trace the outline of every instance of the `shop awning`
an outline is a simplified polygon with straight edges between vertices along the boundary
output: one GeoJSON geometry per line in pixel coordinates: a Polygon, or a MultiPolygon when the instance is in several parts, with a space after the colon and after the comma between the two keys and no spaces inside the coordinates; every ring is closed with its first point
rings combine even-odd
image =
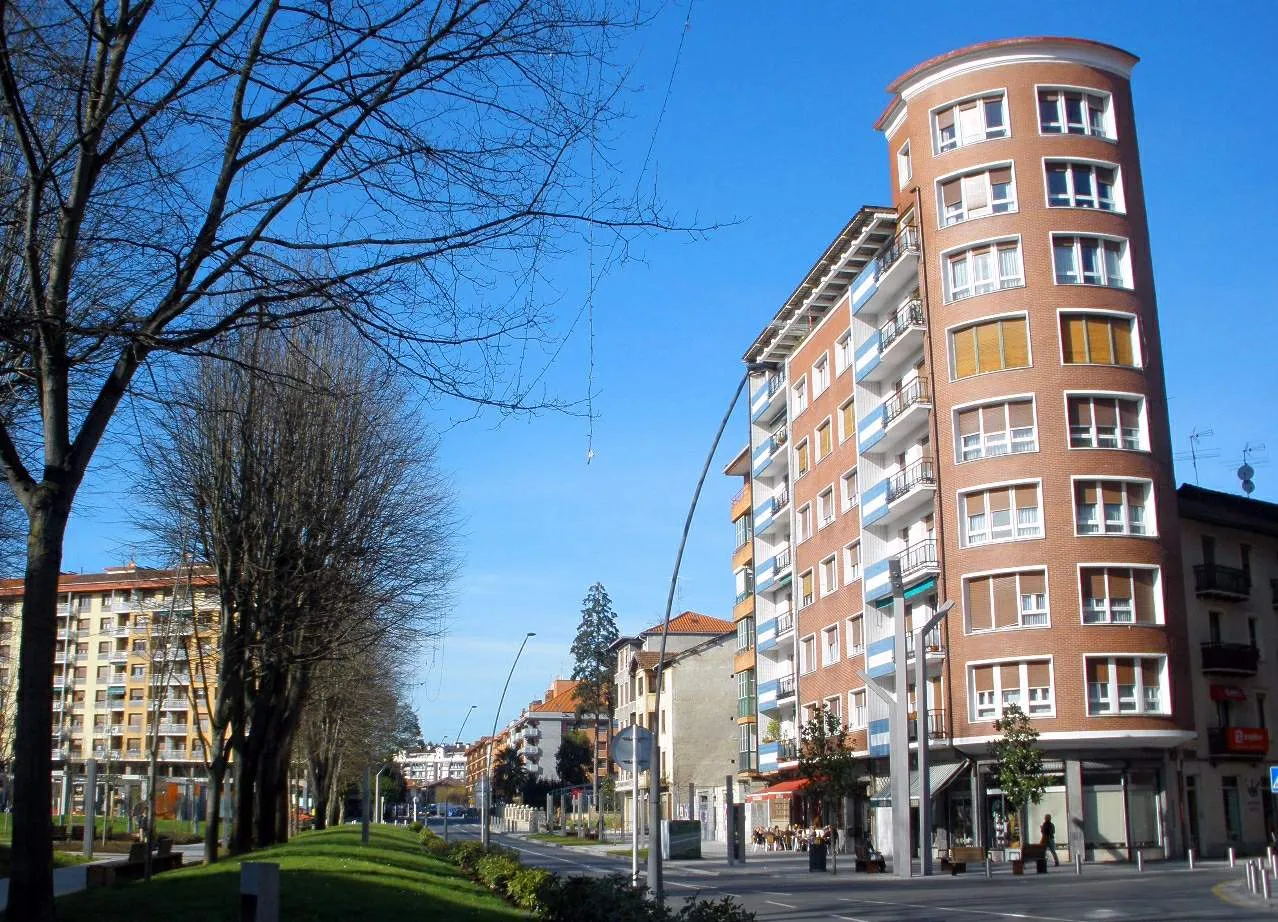
{"type": "MultiPolygon", "coordinates": [[[[946,763],[929,765],[930,792],[933,798],[937,796],[957,778],[968,766],[968,761],[953,763],[946,763]]],[[[870,798],[871,806],[891,806],[891,777],[886,777],[879,780],[870,798]]],[[[917,772],[912,772],[910,789],[912,802],[917,802],[919,795],[919,780],[917,772]]]]}
{"type": "Polygon", "coordinates": [[[747,794],[747,802],[756,802],[780,798],[787,798],[801,792],[807,785],[807,779],[797,779],[778,783],[757,792],[747,794]]]}
{"type": "Polygon", "coordinates": [[[1218,685],[1210,685],[1210,698],[1214,701],[1235,701],[1239,702],[1248,700],[1244,690],[1234,686],[1218,685]]]}

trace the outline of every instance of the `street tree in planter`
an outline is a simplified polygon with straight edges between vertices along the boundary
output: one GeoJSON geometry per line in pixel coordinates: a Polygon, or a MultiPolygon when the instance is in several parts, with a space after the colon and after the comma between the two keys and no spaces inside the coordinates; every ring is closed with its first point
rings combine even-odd
{"type": "Polygon", "coordinates": [[[1037,804],[1041,801],[1046,785],[1043,769],[1042,753],[1037,747],[1039,732],[1033,726],[1028,716],[1014,703],[1005,706],[1001,717],[994,722],[994,729],[999,736],[992,745],[997,780],[1016,831],[1009,830],[1009,841],[1017,837],[1024,843],[1024,807],[1029,803],[1037,804]]]}
{"type": "MultiPolygon", "coordinates": [[[[806,794],[820,806],[822,821],[837,830],[842,827],[841,808],[845,798],[852,793],[859,771],[848,738],[848,727],[836,714],[824,706],[819,706],[803,725],[798,746],[798,771],[806,781],[806,794]]],[[[837,873],[837,858],[833,867],[837,873]]]]}

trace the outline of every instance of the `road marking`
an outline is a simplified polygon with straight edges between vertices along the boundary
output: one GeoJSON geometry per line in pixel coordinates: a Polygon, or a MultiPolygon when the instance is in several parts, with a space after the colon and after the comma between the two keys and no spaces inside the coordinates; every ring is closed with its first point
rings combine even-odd
{"type": "Polygon", "coordinates": [[[762,894],[772,896],[791,897],[794,895],[789,892],[761,891],[762,894]]]}
{"type": "Polygon", "coordinates": [[[667,870],[676,870],[691,874],[695,874],[707,876],[720,876],[720,872],[698,868],[678,866],[672,868],[668,867],[667,870]]]}
{"type": "Polygon", "coordinates": [[[771,900],[766,900],[763,902],[793,910],[798,908],[796,906],[771,900]]]}
{"type": "Polygon", "coordinates": [[[842,901],[911,908],[923,909],[931,911],[950,912],[1007,918],[1031,920],[1035,922],[1078,922],[1078,920],[1059,917],[1052,917],[1017,913],[923,904],[914,904],[898,902],[864,899],[838,898],[842,901]]]}
{"type": "Polygon", "coordinates": [[[832,914],[832,918],[843,920],[846,922],[865,922],[867,921],[853,917],[835,914],[832,914]]]}
{"type": "Polygon", "coordinates": [[[682,887],[688,889],[698,890],[709,889],[715,889],[715,888],[702,885],[684,883],[671,880],[666,882],[672,886],[682,887]]]}

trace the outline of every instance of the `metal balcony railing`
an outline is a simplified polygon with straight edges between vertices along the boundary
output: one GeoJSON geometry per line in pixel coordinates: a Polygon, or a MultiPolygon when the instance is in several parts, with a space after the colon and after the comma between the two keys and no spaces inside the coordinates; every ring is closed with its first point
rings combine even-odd
{"type": "Polygon", "coordinates": [[[911,252],[918,253],[918,238],[917,229],[910,224],[901,229],[895,237],[880,251],[875,260],[875,278],[876,282],[904,255],[911,252]]]}
{"type": "Polygon", "coordinates": [[[788,440],[788,428],[783,426],[773,432],[769,438],[768,445],[769,455],[774,455],[782,449],[786,444],[788,440]]]}
{"type": "Polygon", "coordinates": [[[790,500],[789,489],[785,488],[771,498],[771,514],[775,515],[787,506],[790,500]]]}
{"type": "Polygon", "coordinates": [[[879,352],[883,352],[898,338],[904,333],[913,327],[922,327],[924,323],[924,316],[921,301],[914,298],[903,306],[879,328],[880,336],[879,352]]]}
{"type": "Polygon", "coordinates": [[[1203,672],[1215,672],[1242,675],[1253,675],[1258,671],[1259,657],[1259,648],[1250,644],[1210,642],[1201,644],[1202,666],[1203,672]]]}
{"type": "Polygon", "coordinates": [[[776,554],[773,559],[774,571],[779,572],[790,567],[791,563],[791,550],[788,546],[776,554]]]}
{"type": "Polygon", "coordinates": [[[1218,564],[1202,564],[1194,566],[1195,586],[1196,595],[1209,597],[1242,599],[1250,596],[1251,584],[1250,573],[1242,569],[1218,564]]]}
{"type": "Polygon", "coordinates": [[[796,691],[796,679],[794,675],[782,676],[778,681],[778,697],[786,697],[793,696],[796,691]]]}
{"type": "MultiPolygon", "coordinates": [[[[945,719],[945,712],[942,708],[927,711],[927,730],[930,741],[948,738],[948,732],[945,719]]],[[[909,717],[909,739],[913,741],[917,740],[917,725],[916,712],[910,712],[909,717]]]]}
{"type": "Polygon", "coordinates": [[[751,588],[747,588],[738,593],[735,598],[734,604],[739,605],[745,602],[751,596],[753,591],[751,588]]]}
{"type": "Polygon", "coordinates": [[[777,616],[776,621],[776,632],[778,636],[794,629],[794,616],[792,612],[787,612],[777,616]]]}
{"type": "Polygon", "coordinates": [[[749,487],[746,485],[741,488],[736,494],[734,494],[729,505],[734,506],[744,498],[749,487]]]}
{"type": "Polygon", "coordinates": [[[771,398],[784,386],[786,379],[785,373],[782,371],[771,375],[767,381],[767,397],[771,398]]]}
{"type": "Polygon", "coordinates": [[[887,491],[887,502],[890,503],[903,496],[916,487],[922,485],[935,485],[936,481],[935,467],[931,459],[923,458],[912,463],[890,478],[887,491]]]}
{"type": "Polygon", "coordinates": [[[798,748],[797,741],[793,739],[783,739],[778,741],[778,761],[783,762],[797,761],[798,757],[798,748]]]}
{"type": "Polygon", "coordinates": [[[888,425],[912,406],[931,403],[927,378],[919,377],[911,381],[900,390],[890,395],[884,402],[884,426],[888,425]]]}
{"type": "Polygon", "coordinates": [[[902,576],[906,576],[915,571],[928,567],[935,567],[937,563],[936,543],[935,539],[926,539],[909,546],[895,558],[899,561],[902,576]]]}

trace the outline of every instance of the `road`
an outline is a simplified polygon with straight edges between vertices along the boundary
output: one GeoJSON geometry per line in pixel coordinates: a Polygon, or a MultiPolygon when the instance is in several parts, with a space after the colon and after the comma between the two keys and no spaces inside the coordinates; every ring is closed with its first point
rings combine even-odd
{"type": "MultiPolygon", "coordinates": [[[[730,895],[757,914],[759,922],[797,922],[801,920],[842,920],[846,922],[1091,922],[1196,922],[1274,920],[1274,912],[1226,901],[1215,891],[1238,881],[1242,873],[1219,867],[1188,872],[1183,865],[1149,866],[1143,874],[1128,866],[1088,867],[1081,878],[1064,868],[1045,875],[1014,877],[1004,871],[987,880],[982,873],[901,881],[886,875],[808,873],[805,853],[771,853],[750,856],[746,867],[728,868],[723,861],[673,862],[665,866],[666,892],[671,899],[696,895],[715,899],[730,895]]],[[[518,852],[523,863],[567,874],[629,874],[629,859],[601,855],[580,847],[560,847],[494,833],[493,840],[518,852]]],[[[463,836],[478,837],[478,826],[469,823],[449,831],[463,836]]]]}

